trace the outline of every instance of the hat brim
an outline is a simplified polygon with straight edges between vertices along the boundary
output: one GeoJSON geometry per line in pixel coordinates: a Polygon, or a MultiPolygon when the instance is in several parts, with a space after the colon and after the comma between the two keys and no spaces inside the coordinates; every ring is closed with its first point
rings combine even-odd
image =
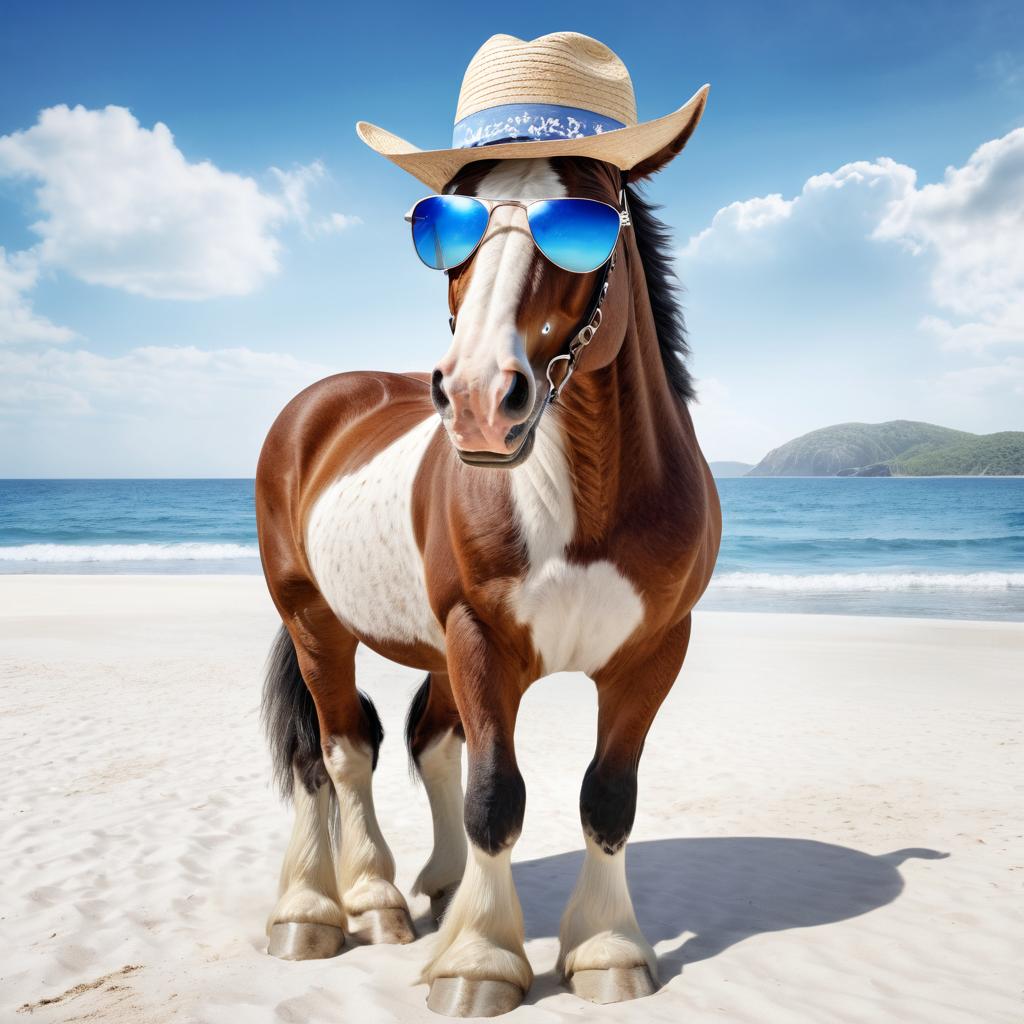
{"type": "Polygon", "coordinates": [[[692,133],[701,118],[710,86],[705,84],[679,109],[658,119],[589,136],[563,140],[510,142],[472,148],[422,150],[391,132],[365,121],[357,121],[356,130],[363,142],[437,192],[441,191],[460,169],[468,164],[484,160],[580,156],[608,162],[624,170],[630,170],[672,143],[687,129],[692,133]]]}

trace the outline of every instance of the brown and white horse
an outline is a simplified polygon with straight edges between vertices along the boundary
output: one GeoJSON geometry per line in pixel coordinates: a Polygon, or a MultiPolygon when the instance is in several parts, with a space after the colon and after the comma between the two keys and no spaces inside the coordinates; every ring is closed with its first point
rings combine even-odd
{"type": "MultiPolygon", "coordinates": [[[[692,609],[708,583],[717,555],[721,523],[717,494],[686,409],[691,389],[665,231],[635,188],[625,186],[633,224],[620,232],[598,329],[565,390],[537,422],[535,414],[546,400],[545,370],[590,309],[599,273],[575,276],[548,263],[533,244],[522,207],[498,205],[474,258],[448,274],[454,341],[432,377],[359,371],[330,377],[303,391],[284,409],[265,440],[256,485],[259,540],[266,581],[284,624],[270,661],[264,707],[279,780],[294,800],[295,821],[269,926],[271,953],[293,959],[333,956],[349,934],[362,941],[406,942],[414,938],[405,900],[394,884],[394,862],[376,821],[370,785],[382,732],[373,704],[356,689],[354,658],[358,643],[427,674],[409,709],[406,739],[431,805],[435,846],[414,886],[444,915],[424,974],[431,1008],[456,1016],[502,1013],[520,1002],[532,981],[510,855],[522,825],[526,795],[512,743],[518,707],[529,684],[549,673],[575,669],[594,679],[599,701],[597,746],[582,784],[580,807],[586,850],[584,866],[561,923],[559,967],[576,992],[597,1002],[628,998],[653,991],[657,960],[638,927],[626,883],[623,852],[635,815],[638,761],[652,720],[681,669],[690,635],[692,609]],[[494,469],[471,464],[518,450],[529,456],[494,469]],[[463,800],[461,766],[463,742],[468,749],[468,785],[463,800]]],[[[620,204],[620,172],[606,163],[565,157],[470,163],[448,190],[492,198],[527,200],[569,195],[620,204]]],[[[686,141],[684,137],[633,172],[633,181],[660,169],[686,141]]]]}

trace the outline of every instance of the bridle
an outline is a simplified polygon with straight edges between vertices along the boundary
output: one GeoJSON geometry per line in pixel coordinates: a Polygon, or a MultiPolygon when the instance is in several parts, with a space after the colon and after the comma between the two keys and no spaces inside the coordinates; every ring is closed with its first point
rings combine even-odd
{"type": "MultiPolygon", "coordinates": [[[[557,402],[574,373],[583,352],[592,341],[603,321],[602,305],[610,287],[610,276],[616,265],[614,250],[602,267],[586,312],[559,351],[549,360],[545,373],[548,385],[547,395],[536,403],[530,418],[513,428],[510,434],[523,439],[514,451],[506,453],[456,451],[464,463],[482,467],[512,467],[525,460],[532,451],[536,429],[547,408],[557,402]],[[564,367],[557,381],[553,373],[556,367],[564,363],[564,367]]],[[[632,226],[626,193],[629,171],[622,171],[620,192],[620,211],[622,228],[632,226]]],[[[456,318],[453,314],[449,319],[451,331],[455,332],[456,318]]]]}

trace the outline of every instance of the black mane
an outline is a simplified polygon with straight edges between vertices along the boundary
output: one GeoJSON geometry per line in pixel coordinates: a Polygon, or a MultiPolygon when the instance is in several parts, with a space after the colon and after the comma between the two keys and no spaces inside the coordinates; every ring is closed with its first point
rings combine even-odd
{"type": "Polygon", "coordinates": [[[662,360],[670,386],[684,404],[695,399],[696,395],[693,379],[684,363],[690,352],[685,324],[679,296],[682,287],[673,268],[672,240],[669,229],[654,213],[661,208],[649,201],[632,183],[626,189],[630,215],[635,239],[644,269],[662,360]]]}

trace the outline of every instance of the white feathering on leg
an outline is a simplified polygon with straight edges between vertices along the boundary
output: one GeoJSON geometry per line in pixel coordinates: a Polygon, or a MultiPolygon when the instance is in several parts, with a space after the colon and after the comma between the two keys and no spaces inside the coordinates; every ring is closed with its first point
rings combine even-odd
{"type": "Polygon", "coordinates": [[[344,918],[338,894],[329,830],[331,795],[330,784],[323,784],[314,795],[306,790],[297,772],[293,768],[294,790],[294,821],[292,834],[281,869],[278,901],[268,921],[267,931],[275,924],[286,922],[305,922],[344,927],[344,918]]]}
{"type": "Polygon", "coordinates": [[[404,897],[394,885],[395,863],[377,822],[372,795],[372,754],[370,750],[343,737],[332,737],[325,762],[336,791],[341,823],[341,843],[337,858],[337,884],[345,911],[352,916],[373,909],[405,907],[404,897]]]}
{"type": "Polygon", "coordinates": [[[607,854],[591,838],[587,836],[585,858],[577,884],[563,916],[560,931],[559,968],[566,979],[577,971],[618,967],[648,966],[652,979],[657,980],[657,961],[655,953],[640,931],[628,890],[625,869],[625,845],[612,855],[607,854]]]}
{"type": "Polygon", "coordinates": [[[465,870],[467,850],[467,839],[463,823],[462,756],[463,741],[456,735],[454,730],[449,730],[425,749],[418,758],[419,773],[427,793],[433,822],[433,848],[429,859],[417,878],[412,891],[434,897],[447,887],[459,882],[465,870]]]}
{"type": "Polygon", "coordinates": [[[523,945],[524,926],[521,908],[514,886],[511,871],[511,849],[507,848],[491,856],[471,843],[465,873],[458,890],[443,919],[431,959],[423,970],[421,980],[429,982],[442,976],[507,981],[519,986],[524,992],[528,990],[533,976],[523,945]]]}

